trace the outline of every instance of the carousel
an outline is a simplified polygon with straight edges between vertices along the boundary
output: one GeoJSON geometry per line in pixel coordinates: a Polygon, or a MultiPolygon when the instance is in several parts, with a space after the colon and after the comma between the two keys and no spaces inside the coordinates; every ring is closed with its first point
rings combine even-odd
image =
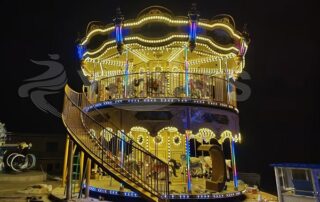
{"type": "MultiPolygon", "coordinates": [[[[245,67],[245,56],[249,42],[248,33],[236,30],[234,19],[228,15],[218,15],[209,20],[201,18],[194,4],[186,16],[176,16],[168,8],[153,6],[142,10],[135,19],[126,20],[118,8],[113,23],[92,22],[88,25],[86,34],[77,47],[83,75],[90,81],[83,85],[82,93],[77,93],[67,86],[63,114],[63,120],[69,133],[67,138],[64,179],[73,171],[67,168],[74,164],[72,156],[79,154],[80,166],[78,180],[87,195],[114,200],[120,197],[154,201],[184,199],[207,199],[237,197],[243,193],[246,185],[238,181],[236,165],[236,144],[241,143],[235,81],[245,67]],[[93,181],[92,172],[98,175],[93,181]]],[[[71,189],[67,187],[67,194],[71,189]]]]}

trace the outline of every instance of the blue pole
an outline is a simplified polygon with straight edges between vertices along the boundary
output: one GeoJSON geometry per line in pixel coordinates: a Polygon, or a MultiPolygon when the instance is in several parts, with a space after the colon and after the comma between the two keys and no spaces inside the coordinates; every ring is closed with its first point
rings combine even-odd
{"type": "Polygon", "coordinates": [[[186,45],[185,50],[185,89],[186,97],[189,97],[189,81],[188,66],[188,60],[187,55],[188,51],[188,47],[186,45]]]}
{"type": "Polygon", "coordinates": [[[187,187],[188,193],[191,193],[192,189],[191,182],[191,178],[190,161],[190,135],[191,131],[190,130],[186,130],[186,153],[187,169],[187,187]]]}
{"type": "Polygon", "coordinates": [[[231,141],[231,153],[232,159],[233,175],[234,189],[237,190],[238,190],[238,177],[236,165],[235,150],[235,142],[232,138],[230,141],[231,141]]]}
{"type": "Polygon", "coordinates": [[[128,76],[129,70],[128,72],[129,67],[128,56],[128,50],[126,50],[126,57],[125,72],[125,98],[127,98],[127,97],[128,91],[127,93],[128,89],[128,76]]]}

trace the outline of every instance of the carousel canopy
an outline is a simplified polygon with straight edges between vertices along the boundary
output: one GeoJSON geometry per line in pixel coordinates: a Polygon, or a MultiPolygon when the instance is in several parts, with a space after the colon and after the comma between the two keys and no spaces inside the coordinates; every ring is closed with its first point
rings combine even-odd
{"type": "Polygon", "coordinates": [[[97,80],[109,76],[123,74],[126,70],[131,73],[138,72],[183,72],[187,63],[190,72],[195,73],[223,76],[227,73],[232,73],[235,77],[240,73],[244,67],[244,58],[249,42],[246,35],[236,30],[234,21],[232,17],[228,15],[219,15],[210,20],[202,19],[194,6],[189,12],[187,16],[176,16],[169,10],[163,7],[158,6],[154,6],[145,9],[139,13],[136,19],[125,20],[119,9],[113,23],[105,25],[95,22],[89,24],[86,35],[81,41],[78,46],[78,54],[82,62],[82,70],[84,75],[97,80]]]}

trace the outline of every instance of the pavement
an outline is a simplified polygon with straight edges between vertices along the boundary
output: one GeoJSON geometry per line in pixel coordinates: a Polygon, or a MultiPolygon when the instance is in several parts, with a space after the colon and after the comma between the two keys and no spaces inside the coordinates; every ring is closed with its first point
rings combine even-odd
{"type": "MultiPolygon", "coordinates": [[[[26,173],[24,174],[19,174],[29,176],[24,180],[2,181],[7,175],[0,174],[0,202],[39,202],[64,201],[64,187],[61,186],[61,181],[57,180],[45,180],[40,181],[41,178],[32,178],[26,173]],[[38,179],[34,181],[33,179],[38,179]]],[[[246,199],[242,200],[245,202],[277,202],[277,197],[267,193],[258,190],[254,192],[250,191],[245,193],[246,199]]],[[[83,199],[77,199],[77,194],[75,194],[73,199],[69,202],[97,202],[101,200],[91,198],[83,199]]],[[[30,175],[34,175],[34,173],[29,173],[30,175]]]]}

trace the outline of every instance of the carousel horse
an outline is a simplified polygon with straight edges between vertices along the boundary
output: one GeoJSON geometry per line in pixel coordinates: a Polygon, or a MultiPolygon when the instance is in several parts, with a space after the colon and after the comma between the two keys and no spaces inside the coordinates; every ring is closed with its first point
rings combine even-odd
{"type": "Polygon", "coordinates": [[[128,87],[128,91],[130,96],[133,97],[139,97],[143,96],[144,88],[143,90],[143,85],[144,79],[140,78],[141,79],[137,79],[135,78],[128,87]]]}
{"type": "MultiPolygon", "coordinates": [[[[190,157],[190,165],[191,175],[193,176],[197,176],[201,177],[204,173],[204,165],[201,159],[196,157],[190,157]]],[[[182,154],[181,157],[182,164],[186,165],[186,155],[184,154],[182,154]]]]}
{"type": "Polygon", "coordinates": [[[174,96],[177,97],[183,97],[185,94],[185,88],[183,86],[179,86],[175,88],[173,94],[174,92],[174,96]]]}
{"type": "MultiPolygon", "coordinates": [[[[202,156],[204,157],[200,157],[201,161],[203,164],[204,170],[205,168],[204,173],[209,174],[212,170],[213,166],[212,164],[212,160],[211,156],[202,156]]],[[[227,174],[227,179],[230,179],[230,169],[232,173],[232,169],[231,160],[229,159],[225,159],[226,168],[227,174]]]]}
{"type": "Polygon", "coordinates": [[[105,86],[106,92],[106,97],[109,99],[113,99],[118,92],[118,88],[116,84],[114,83],[109,84],[106,88],[105,86]]]}
{"type": "Polygon", "coordinates": [[[153,165],[152,168],[149,168],[149,171],[148,171],[146,176],[147,178],[152,177],[161,176],[157,178],[160,178],[158,179],[164,180],[165,175],[162,174],[166,172],[166,165],[164,164],[155,164],[157,165],[153,165]]]}
{"type": "Polygon", "coordinates": [[[149,79],[148,77],[147,82],[147,92],[150,93],[154,93],[158,92],[159,86],[160,86],[159,81],[159,80],[153,78],[149,79]]]}
{"type": "Polygon", "coordinates": [[[191,93],[191,96],[194,98],[200,98],[201,93],[199,89],[196,84],[197,84],[197,82],[198,80],[195,81],[192,79],[189,80],[189,85],[191,93]]]}
{"type": "Polygon", "coordinates": [[[181,163],[179,163],[175,160],[174,159],[170,159],[168,164],[170,168],[169,171],[170,171],[170,175],[172,175],[172,174],[176,177],[178,177],[176,173],[176,170],[179,169],[180,169],[181,165],[181,163]]]}
{"type": "Polygon", "coordinates": [[[139,87],[139,85],[145,80],[143,78],[137,79],[135,78],[132,82],[134,86],[135,87],[139,87]]]}
{"type": "Polygon", "coordinates": [[[139,162],[133,159],[130,160],[126,161],[125,162],[125,167],[128,167],[134,170],[140,175],[141,173],[143,163],[141,162],[139,162]]]}
{"type": "Polygon", "coordinates": [[[122,78],[118,77],[118,79],[117,77],[115,83],[111,83],[105,87],[106,93],[106,97],[110,99],[119,98],[119,96],[121,96],[123,92],[123,87],[122,78]]]}
{"type": "MultiPolygon", "coordinates": [[[[164,180],[165,178],[166,166],[165,164],[160,164],[162,165],[155,165],[149,170],[147,175],[145,176],[149,177],[153,176],[154,177],[159,176],[161,177],[157,177],[161,180],[164,180]]],[[[175,177],[178,177],[176,171],[178,168],[179,170],[181,166],[182,165],[175,160],[174,159],[170,159],[168,163],[169,169],[169,173],[171,177],[172,173],[175,177]]]]}
{"type": "Polygon", "coordinates": [[[199,98],[204,97],[205,97],[207,93],[206,90],[206,86],[207,86],[204,80],[196,80],[194,86],[195,84],[195,88],[194,92],[195,96],[199,98]]]}

